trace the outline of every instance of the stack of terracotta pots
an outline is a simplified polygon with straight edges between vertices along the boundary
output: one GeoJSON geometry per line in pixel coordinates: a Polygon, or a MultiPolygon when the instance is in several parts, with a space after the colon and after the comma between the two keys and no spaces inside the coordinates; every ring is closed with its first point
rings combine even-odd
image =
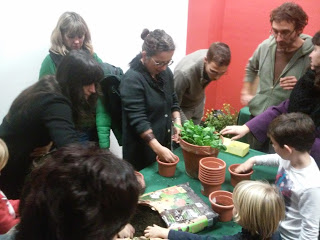
{"type": "Polygon", "coordinates": [[[210,193],[214,191],[220,190],[222,184],[225,180],[226,163],[222,160],[218,158],[214,157],[204,157],[206,158],[202,158],[199,162],[199,179],[201,183],[201,193],[205,196],[209,196],[210,193]]]}

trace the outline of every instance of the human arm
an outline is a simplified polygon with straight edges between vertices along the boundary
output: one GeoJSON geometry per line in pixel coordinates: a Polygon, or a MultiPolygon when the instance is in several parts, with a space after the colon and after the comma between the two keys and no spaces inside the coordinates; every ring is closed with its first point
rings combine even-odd
{"type": "Polygon", "coordinates": [[[248,104],[254,96],[255,95],[251,92],[253,92],[254,84],[251,82],[245,82],[244,81],[243,86],[241,90],[241,96],[240,101],[243,106],[247,106],[248,104]]]}
{"type": "Polygon", "coordinates": [[[232,140],[236,140],[244,136],[251,131],[250,130],[245,124],[241,126],[234,125],[230,126],[227,126],[219,132],[223,135],[228,134],[236,135],[230,139],[232,140]]]}
{"type": "Polygon", "coordinates": [[[310,188],[312,189],[307,189],[301,196],[300,200],[299,201],[299,211],[302,217],[301,230],[299,236],[299,240],[317,240],[318,238],[319,230],[320,208],[319,204],[320,198],[320,188],[310,188]]]}
{"type": "MultiPolygon", "coordinates": [[[[172,114],[172,103],[171,98],[169,103],[163,101],[163,97],[158,94],[158,91],[154,91],[153,87],[149,85],[144,76],[138,72],[129,70],[123,79],[120,84],[120,89],[123,111],[123,115],[131,131],[132,131],[145,142],[140,144],[147,144],[157,156],[158,154],[161,160],[168,162],[175,162],[176,157],[169,149],[163,146],[167,143],[162,141],[160,138],[158,142],[157,136],[161,137],[161,135],[164,131],[168,132],[167,137],[167,141],[171,140],[170,132],[171,126],[171,118],[168,113],[170,109],[172,114]],[[163,106],[167,106],[165,111],[163,106]],[[161,120],[166,122],[162,124],[161,120]]],[[[173,90],[168,92],[168,94],[172,94],[173,90]]]]}
{"type": "Polygon", "coordinates": [[[297,82],[297,80],[295,76],[285,76],[287,77],[280,78],[280,86],[285,90],[292,90],[296,84],[297,82]]]}
{"type": "Polygon", "coordinates": [[[264,142],[268,139],[267,134],[269,124],[278,116],[284,113],[287,113],[288,109],[289,101],[288,99],[276,106],[272,106],[270,107],[262,113],[250,120],[250,121],[246,122],[246,126],[249,128],[251,133],[256,137],[259,142],[264,142]]]}
{"type": "Polygon", "coordinates": [[[159,158],[165,162],[174,162],[176,161],[178,157],[169,149],[166,147],[162,146],[154,136],[152,130],[150,129],[141,134],[140,137],[145,140],[145,141],[149,146],[159,157],[159,158]]]}
{"type": "Polygon", "coordinates": [[[202,235],[198,235],[187,232],[178,231],[160,227],[154,224],[153,226],[149,226],[144,230],[145,236],[145,237],[150,238],[158,238],[174,240],[215,240],[216,238],[208,236],[202,235]]]}
{"type": "Polygon", "coordinates": [[[134,227],[130,224],[129,223],[124,226],[124,227],[117,235],[118,238],[128,238],[132,239],[134,235],[135,231],[134,227]]]}
{"type": "Polygon", "coordinates": [[[19,200],[7,200],[7,197],[6,199],[5,195],[0,194],[1,195],[0,204],[0,234],[4,234],[7,232],[14,226],[18,223],[19,223],[20,219],[16,217],[14,217],[10,214],[9,209],[7,203],[7,201],[12,202],[14,205],[11,204],[13,208],[13,209],[17,214],[17,209],[19,204],[19,200]]]}
{"type": "Polygon", "coordinates": [[[238,166],[234,171],[237,173],[243,173],[249,171],[253,168],[254,165],[275,166],[278,166],[279,164],[280,159],[279,155],[275,154],[267,154],[265,155],[255,156],[250,158],[243,163],[238,166]]]}
{"type": "Polygon", "coordinates": [[[39,79],[46,75],[55,75],[56,71],[56,67],[54,62],[51,58],[49,53],[43,61],[41,65],[41,66],[39,74],[39,79]]]}
{"type": "MultiPolygon", "coordinates": [[[[179,105],[181,105],[183,97],[185,93],[190,87],[189,79],[187,78],[181,70],[176,69],[174,72],[174,87],[177,99],[179,105]]],[[[183,121],[187,120],[187,119],[182,109],[180,109],[180,112],[181,118],[183,121]]]]}
{"type": "Polygon", "coordinates": [[[18,199],[14,199],[16,200],[9,200],[9,201],[11,204],[16,214],[16,216],[17,216],[21,215],[19,213],[19,208],[20,200],[18,199]]]}
{"type": "Polygon", "coordinates": [[[171,139],[177,143],[179,143],[180,139],[180,137],[181,129],[175,126],[174,124],[180,125],[181,127],[181,118],[180,113],[179,111],[175,111],[172,113],[172,117],[174,133],[172,137],[173,138],[171,139]]]}
{"type": "Polygon", "coordinates": [[[96,113],[96,123],[98,136],[99,140],[99,144],[100,148],[109,148],[110,146],[110,137],[111,121],[111,117],[108,112],[107,112],[103,103],[103,101],[102,97],[99,97],[97,102],[96,113]]]}
{"type": "Polygon", "coordinates": [[[54,144],[58,148],[64,146],[68,144],[78,142],[77,134],[73,120],[71,104],[65,97],[61,96],[53,96],[55,95],[46,97],[46,102],[43,106],[43,110],[41,113],[41,119],[49,133],[49,135],[54,144]]]}
{"type": "Polygon", "coordinates": [[[247,106],[248,104],[255,95],[255,85],[254,83],[258,76],[260,62],[260,60],[261,51],[260,44],[257,49],[255,51],[252,56],[248,61],[245,71],[245,76],[242,89],[241,90],[241,94],[240,101],[242,105],[247,106]]]}

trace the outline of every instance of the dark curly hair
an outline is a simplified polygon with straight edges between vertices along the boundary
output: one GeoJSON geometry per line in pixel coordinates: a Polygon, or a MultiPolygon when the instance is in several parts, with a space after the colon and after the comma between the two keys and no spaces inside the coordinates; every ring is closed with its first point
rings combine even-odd
{"type": "Polygon", "coordinates": [[[137,205],[140,187],[131,165],[124,160],[118,158],[109,151],[98,147],[93,144],[85,145],[73,144],[59,149],[48,157],[41,165],[34,169],[27,181],[22,195],[20,205],[21,221],[17,228],[16,240],[24,239],[43,240],[65,240],[69,239],[86,240],[98,239],[103,240],[112,239],[129,220],[134,213],[137,205]]]}
{"type": "Polygon", "coordinates": [[[286,2],[281,5],[273,10],[270,14],[270,23],[272,24],[273,21],[277,22],[286,21],[290,23],[293,23],[295,27],[295,30],[301,30],[301,32],[308,23],[308,16],[301,6],[293,2],[286,2]]]}

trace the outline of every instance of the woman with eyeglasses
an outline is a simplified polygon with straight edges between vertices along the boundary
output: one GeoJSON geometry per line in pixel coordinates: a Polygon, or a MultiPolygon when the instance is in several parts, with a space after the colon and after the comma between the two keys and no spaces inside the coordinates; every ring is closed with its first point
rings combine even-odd
{"type": "Polygon", "coordinates": [[[142,32],[141,37],[144,41],[142,47],[142,51],[129,63],[130,67],[120,84],[120,91],[122,100],[123,122],[123,158],[130,162],[134,166],[136,170],[140,170],[146,167],[155,161],[157,154],[162,161],[169,162],[173,162],[178,158],[171,150],[171,140],[178,142],[178,137],[179,131],[176,127],[172,133],[172,122],[181,125],[180,110],[173,83],[173,75],[168,66],[173,63],[172,59],[175,49],[175,45],[172,38],[163,30],[156,29],[150,32],[146,29],[142,32]]]}

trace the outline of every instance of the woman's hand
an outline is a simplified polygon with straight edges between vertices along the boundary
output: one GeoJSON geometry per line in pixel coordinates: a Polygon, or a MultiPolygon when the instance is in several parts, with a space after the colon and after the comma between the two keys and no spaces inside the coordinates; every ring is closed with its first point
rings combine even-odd
{"type": "Polygon", "coordinates": [[[135,231],[134,227],[130,224],[128,224],[130,223],[126,224],[124,228],[118,233],[117,237],[120,238],[128,238],[132,239],[134,235],[135,231]]]}
{"type": "Polygon", "coordinates": [[[169,230],[170,229],[160,227],[155,224],[152,225],[154,226],[148,226],[144,231],[144,236],[148,238],[159,238],[166,239],[168,238],[169,230]]]}
{"type": "Polygon", "coordinates": [[[239,165],[234,171],[236,173],[244,173],[250,171],[253,167],[256,161],[257,160],[253,157],[250,158],[245,162],[239,165]]]}
{"type": "Polygon", "coordinates": [[[34,149],[32,153],[31,152],[30,157],[32,157],[36,158],[41,157],[49,152],[53,144],[52,140],[48,145],[40,147],[34,149]]]}
{"type": "Polygon", "coordinates": [[[174,129],[174,134],[172,135],[172,139],[174,142],[179,143],[180,141],[180,137],[181,129],[177,127],[172,128],[174,129]]]}
{"type": "Polygon", "coordinates": [[[219,132],[223,135],[228,134],[229,134],[236,135],[230,139],[232,140],[236,140],[244,136],[251,131],[250,130],[245,124],[241,126],[236,125],[228,126],[227,126],[219,132]]]}
{"type": "Polygon", "coordinates": [[[173,162],[177,161],[178,157],[179,156],[177,156],[172,152],[171,151],[171,150],[161,145],[156,153],[157,153],[158,156],[162,161],[167,162],[173,162]]]}

